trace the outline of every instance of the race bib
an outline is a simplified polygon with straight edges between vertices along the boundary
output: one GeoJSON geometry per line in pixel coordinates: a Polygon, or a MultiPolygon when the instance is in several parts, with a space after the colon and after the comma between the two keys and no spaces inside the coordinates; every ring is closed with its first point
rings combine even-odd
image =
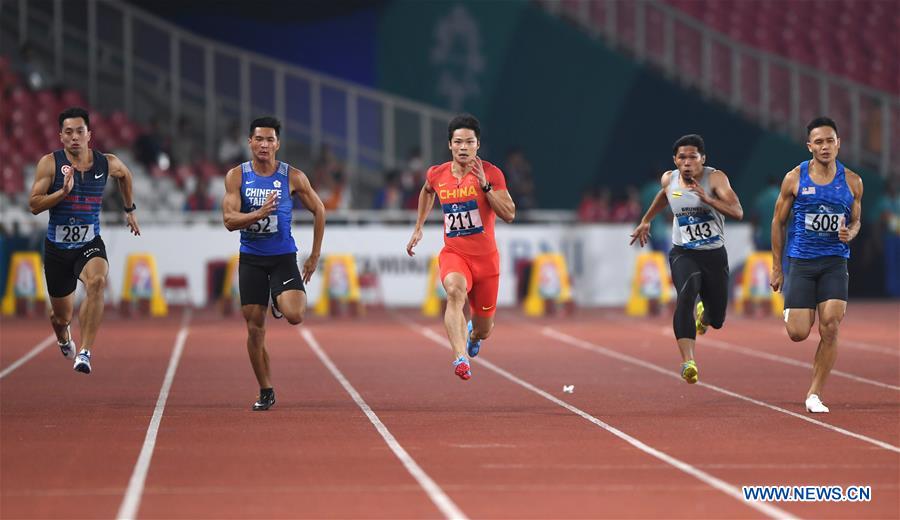
{"type": "Polygon", "coordinates": [[[55,241],[59,243],[85,243],[95,239],[94,226],[90,224],[83,224],[79,225],[73,224],[68,224],[64,225],[57,225],[55,229],[55,241]]]}
{"type": "Polygon", "coordinates": [[[704,245],[716,242],[721,240],[721,230],[715,220],[711,219],[699,222],[692,218],[684,219],[679,217],[680,229],[683,247],[690,248],[695,248],[704,245]]]}
{"type": "Polygon", "coordinates": [[[447,237],[451,237],[465,236],[484,232],[483,226],[476,199],[464,202],[443,204],[442,206],[444,214],[445,228],[445,233],[447,237]]]}
{"type": "Polygon", "coordinates": [[[271,214],[255,222],[245,229],[245,232],[255,235],[270,235],[276,233],[278,229],[278,216],[275,214],[271,214]]]}
{"type": "Polygon", "coordinates": [[[842,221],[844,214],[818,213],[807,213],[804,217],[804,226],[807,231],[833,233],[837,233],[841,226],[842,221]]]}

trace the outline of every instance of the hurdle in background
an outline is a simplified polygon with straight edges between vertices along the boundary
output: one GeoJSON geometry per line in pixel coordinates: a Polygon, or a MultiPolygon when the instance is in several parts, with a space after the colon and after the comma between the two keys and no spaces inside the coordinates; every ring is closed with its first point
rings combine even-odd
{"type": "Polygon", "coordinates": [[[155,257],[148,253],[134,253],[127,256],[124,274],[121,302],[121,309],[124,314],[130,314],[138,310],[142,310],[148,306],[150,315],[156,317],[166,316],[168,312],[168,306],[163,296],[155,257]]]}
{"type": "Polygon", "coordinates": [[[773,261],[772,253],[768,251],[753,252],[746,260],[741,275],[740,280],[736,287],[734,302],[736,312],[740,313],[751,314],[767,307],[771,308],[771,313],[780,317],[784,309],[784,299],[781,293],[773,291],[770,286],[773,261]]]}
{"type": "Polygon", "coordinates": [[[523,313],[528,316],[541,316],[547,313],[555,313],[559,307],[570,314],[574,309],[570,279],[565,258],[560,253],[543,253],[537,255],[531,263],[527,291],[523,304],[523,313]]]}
{"type": "Polygon", "coordinates": [[[672,300],[673,285],[664,254],[658,251],[641,252],[636,258],[634,274],[632,279],[630,295],[625,308],[626,314],[630,316],[645,316],[649,313],[654,315],[659,313],[661,306],[669,304],[672,300]]]}
{"type": "Polygon", "coordinates": [[[323,285],[322,292],[314,307],[315,314],[322,316],[340,314],[343,308],[347,308],[352,316],[364,314],[364,309],[360,301],[360,284],[354,257],[349,254],[333,254],[324,257],[323,278],[323,285]]]}
{"type": "Polygon", "coordinates": [[[5,294],[0,305],[3,315],[21,314],[30,315],[37,312],[42,312],[47,304],[47,293],[43,273],[43,266],[40,253],[36,252],[20,252],[14,252],[10,260],[10,266],[5,294]]]}

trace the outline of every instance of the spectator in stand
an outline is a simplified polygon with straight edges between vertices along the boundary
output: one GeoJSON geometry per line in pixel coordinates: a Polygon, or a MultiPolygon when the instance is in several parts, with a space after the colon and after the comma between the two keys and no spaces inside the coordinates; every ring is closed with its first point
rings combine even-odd
{"type": "Polygon", "coordinates": [[[518,147],[513,147],[507,153],[503,170],[510,188],[510,195],[516,202],[517,209],[534,209],[537,205],[534,182],[532,172],[532,166],[526,158],[523,151],[518,147]]]}
{"type": "Polygon", "coordinates": [[[577,211],[579,222],[600,222],[609,221],[611,216],[611,209],[610,204],[611,194],[608,188],[601,188],[598,186],[594,186],[585,192],[577,211]]]}
{"type": "Polygon", "coordinates": [[[246,143],[246,138],[243,134],[240,126],[235,122],[230,125],[226,134],[219,143],[218,152],[217,156],[219,163],[230,167],[245,162],[250,159],[249,149],[246,143]]]}
{"type": "Polygon", "coordinates": [[[22,76],[30,89],[36,91],[52,88],[56,86],[56,81],[47,65],[36,53],[32,44],[27,42],[20,47],[20,53],[22,61],[21,68],[22,76]]]}
{"type": "Polygon", "coordinates": [[[403,191],[401,187],[399,173],[395,170],[390,170],[385,177],[385,185],[376,195],[373,206],[374,209],[399,209],[403,207],[403,191]]]}
{"type": "Polygon", "coordinates": [[[751,221],[754,231],[753,237],[756,249],[760,251],[767,251],[771,249],[771,217],[774,213],[775,207],[780,191],[780,184],[779,180],[773,177],[768,177],[767,184],[754,200],[752,208],[751,221]]]}
{"type": "Polygon", "coordinates": [[[418,205],[418,199],[420,188],[425,181],[426,168],[420,146],[412,147],[407,157],[407,162],[404,170],[400,173],[399,183],[402,194],[401,207],[407,209],[417,209],[418,205]]]}
{"type": "Polygon", "coordinates": [[[326,210],[331,211],[349,208],[350,198],[349,188],[346,181],[346,177],[342,171],[336,171],[333,175],[328,184],[328,191],[323,190],[319,191],[322,200],[326,210]]]}
{"type": "Polygon", "coordinates": [[[160,163],[160,158],[164,153],[163,148],[164,144],[161,130],[160,129],[160,119],[155,115],[150,121],[146,130],[139,135],[136,139],[133,146],[136,160],[149,171],[160,163]]]}
{"type": "MultiPolygon", "coordinates": [[[[342,170],[342,165],[338,160],[331,147],[327,143],[323,143],[320,147],[319,153],[314,164],[311,182],[313,187],[318,191],[320,186],[324,189],[332,189],[334,176],[342,170]]],[[[326,197],[323,194],[321,197],[324,201],[326,197]]]]}
{"type": "Polygon", "coordinates": [[[172,153],[172,161],[176,166],[190,164],[197,158],[197,147],[194,138],[192,125],[190,121],[186,116],[179,117],[177,134],[173,136],[171,149],[172,153]]]}
{"type": "Polygon", "coordinates": [[[207,178],[203,177],[197,179],[194,191],[188,197],[185,204],[185,211],[210,211],[216,209],[216,204],[214,199],[209,193],[209,182],[207,178]]]}
{"type": "Polygon", "coordinates": [[[616,203],[612,213],[612,220],[615,222],[621,222],[632,223],[640,219],[642,210],[639,191],[633,184],[626,187],[626,198],[616,203]]]}

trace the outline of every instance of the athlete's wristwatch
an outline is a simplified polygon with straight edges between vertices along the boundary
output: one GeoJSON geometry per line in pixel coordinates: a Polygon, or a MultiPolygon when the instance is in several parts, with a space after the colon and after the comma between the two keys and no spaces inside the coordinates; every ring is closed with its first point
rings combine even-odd
{"type": "Polygon", "coordinates": [[[134,202],[130,208],[123,208],[126,213],[130,213],[136,210],[136,205],[134,202]]]}
{"type": "Polygon", "coordinates": [[[492,189],[492,184],[489,182],[487,183],[481,187],[484,193],[487,193],[491,191],[492,189]]]}

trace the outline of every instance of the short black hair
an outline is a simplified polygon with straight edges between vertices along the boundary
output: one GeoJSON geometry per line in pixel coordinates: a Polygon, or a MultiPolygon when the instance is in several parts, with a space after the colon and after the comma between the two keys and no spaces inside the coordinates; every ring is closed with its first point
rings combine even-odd
{"type": "Polygon", "coordinates": [[[695,134],[689,134],[683,136],[676,140],[673,146],[673,156],[677,155],[678,149],[682,146],[695,146],[701,155],[705,155],[705,144],[702,136],[695,134]]]}
{"type": "Polygon", "coordinates": [[[251,122],[249,130],[249,137],[252,137],[256,128],[270,128],[275,129],[276,137],[280,137],[281,122],[277,118],[270,116],[264,116],[255,119],[251,122]]]}
{"type": "Polygon", "coordinates": [[[838,131],[836,123],[830,118],[822,116],[823,117],[818,117],[809,122],[807,126],[807,136],[808,138],[813,129],[825,126],[831,127],[835,132],[836,135],[838,135],[838,131]]]}
{"type": "Polygon", "coordinates": [[[456,116],[448,123],[448,141],[452,140],[453,134],[458,129],[463,128],[473,130],[476,136],[476,138],[480,140],[480,132],[481,132],[479,120],[475,116],[465,113],[456,116]]]}
{"type": "Polygon", "coordinates": [[[84,121],[86,126],[90,129],[89,113],[84,108],[78,107],[70,107],[61,112],[58,117],[59,128],[62,130],[64,120],[71,118],[82,118],[84,121]]]}

